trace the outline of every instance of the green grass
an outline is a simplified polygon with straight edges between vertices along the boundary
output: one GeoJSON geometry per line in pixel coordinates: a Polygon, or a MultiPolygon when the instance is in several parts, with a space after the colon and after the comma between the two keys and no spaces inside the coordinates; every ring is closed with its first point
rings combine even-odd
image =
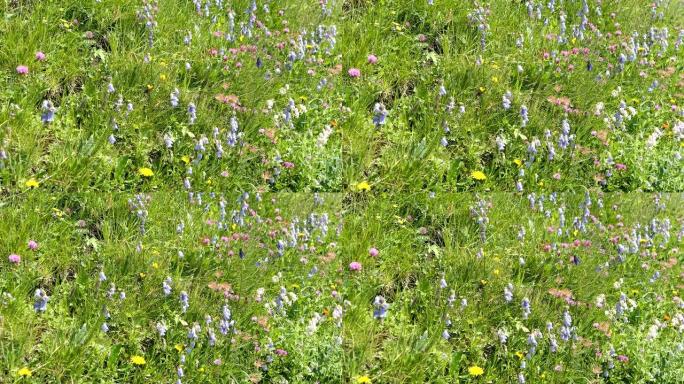
{"type": "Polygon", "coordinates": [[[30,367],[35,382],[142,382],[171,380],[182,365],[188,382],[243,381],[348,382],[366,374],[376,382],[464,382],[513,381],[520,371],[529,381],[556,382],[595,380],[605,374],[606,382],[676,382],[683,366],[677,321],[681,319],[679,247],[682,237],[682,195],[616,194],[592,195],[586,226],[575,229],[573,220],[583,220],[583,195],[544,195],[544,212],[530,209],[527,196],[499,193],[476,196],[468,194],[356,196],[322,195],[323,204],[299,194],[268,194],[246,200],[256,213],[232,224],[232,212],[241,208],[236,196],[195,196],[192,203],[184,194],[151,193],[145,205],[145,232],[140,232],[141,219],[124,194],[74,194],[60,198],[32,192],[4,203],[0,252],[21,254],[21,264],[3,261],[1,290],[3,294],[0,341],[4,376],[13,381],[19,368],[30,367]],[[478,225],[470,210],[480,200],[489,204],[484,242],[478,225]],[[219,325],[223,304],[230,308],[237,332],[221,336],[219,325]],[[571,314],[576,339],[562,342],[559,331],[564,310],[571,314]],[[281,287],[298,296],[283,312],[272,311],[281,287]],[[373,299],[380,294],[389,302],[388,316],[383,320],[373,318],[373,299]],[[39,287],[50,296],[46,312],[34,312],[32,295],[39,287]],[[529,352],[528,332],[541,330],[537,354],[523,357],[528,368],[520,369],[521,357],[529,352]],[[196,347],[189,351],[188,331],[196,323],[202,327],[196,347]],[[621,293],[631,302],[623,317],[614,313],[621,293]],[[470,380],[466,369],[474,365],[484,368],[484,377],[470,380]],[[559,207],[565,207],[566,228],[558,235],[559,207]],[[532,314],[524,320],[520,302],[529,297],[532,314]],[[190,308],[183,314],[178,294],[188,292],[190,308]],[[128,361],[132,355],[144,356],[147,364],[137,368],[128,361]],[[172,294],[165,297],[161,282],[171,277],[172,294]],[[652,324],[662,324],[653,341],[646,340],[652,324]],[[154,327],[164,321],[169,331],[161,338],[154,327]],[[513,285],[513,301],[504,301],[504,288],[513,285]],[[314,332],[307,329],[316,313],[322,317],[314,332]],[[319,218],[328,214],[327,233],[321,231],[319,218]],[[623,261],[618,258],[617,243],[628,248],[623,261]],[[510,335],[503,345],[496,334],[501,329],[510,335]],[[361,262],[362,271],[349,271],[351,261],[361,262]],[[215,346],[209,345],[209,328],[218,336],[215,346]],[[221,220],[220,200],[226,201],[226,219],[221,220]],[[26,249],[28,240],[38,241],[37,251],[26,249]],[[557,352],[550,352],[551,334],[558,342],[557,352]],[[332,314],[338,304],[342,314],[339,324],[332,314]],[[283,255],[278,257],[277,240],[283,240],[283,255]],[[219,283],[226,283],[227,295],[221,294],[219,283]],[[240,241],[224,241],[222,237],[242,237],[240,241]],[[618,362],[617,355],[628,356],[629,362],[618,362]],[[204,324],[206,314],[214,319],[210,326],[204,324]],[[379,256],[369,256],[371,247],[379,250],[379,256]],[[276,356],[275,349],[287,351],[287,356],[276,356]],[[601,296],[606,304],[600,309],[596,304],[601,296]],[[632,238],[639,249],[629,250],[632,238]],[[299,242],[290,244],[294,232],[299,242]],[[443,277],[448,287],[439,287],[443,277]],[[256,299],[261,287],[263,300],[256,299]]]}
{"type": "Polygon", "coordinates": [[[401,0],[272,1],[4,0],[0,12],[0,383],[497,383],[678,383],[684,373],[681,252],[684,222],[682,149],[684,145],[684,5],[680,1],[602,0],[503,1],[401,0]],[[377,301],[387,300],[386,317],[379,317],[377,301]],[[54,119],[46,119],[45,103],[54,105],[54,119]],[[375,110],[382,105],[388,112],[381,124],[375,110]],[[50,297],[44,311],[35,293],[50,297]],[[570,340],[564,338],[569,315],[571,320],[570,340]]]}

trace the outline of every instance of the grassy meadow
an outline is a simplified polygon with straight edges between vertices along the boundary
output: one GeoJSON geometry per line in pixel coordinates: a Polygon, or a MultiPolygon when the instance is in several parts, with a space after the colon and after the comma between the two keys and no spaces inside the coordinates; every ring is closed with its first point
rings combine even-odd
{"type": "Polygon", "coordinates": [[[684,376],[684,274],[682,248],[684,233],[684,3],[676,0],[177,0],[4,0],[0,5],[0,383],[641,383],[681,383],[684,376]]]}

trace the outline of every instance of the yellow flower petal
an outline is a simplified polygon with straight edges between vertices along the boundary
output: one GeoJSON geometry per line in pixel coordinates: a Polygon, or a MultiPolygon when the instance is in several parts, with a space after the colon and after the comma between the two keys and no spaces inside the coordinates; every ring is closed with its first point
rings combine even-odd
{"type": "Polygon", "coordinates": [[[364,182],[361,182],[356,185],[356,189],[360,191],[369,191],[371,188],[370,184],[366,181],[362,181],[364,182]]]}
{"type": "Polygon", "coordinates": [[[471,173],[471,177],[476,180],[481,181],[482,181],[486,180],[486,176],[483,172],[479,171],[472,171],[471,173]]]}
{"type": "Polygon", "coordinates": [[[142,176],[145,177],[150,177],[154,175],[154,173],[152,170],[152,169],[146,167],[142,167],[138,169],[138,173],[142,176]]]}
{"type": "Polygon", "coordinates": [[[25,186],[29,188],[35,188],[39,187],[39,183],[40,182],[36,181],[33,177],[25,182],[25,186]]]}
{"type": "Polygon", "coordinates": [[[472,366],[468,368],[468,371],[469,375],[474,376],[481,376],[484,372],[483,368],[482,368],[478,366],[472,366]]]}

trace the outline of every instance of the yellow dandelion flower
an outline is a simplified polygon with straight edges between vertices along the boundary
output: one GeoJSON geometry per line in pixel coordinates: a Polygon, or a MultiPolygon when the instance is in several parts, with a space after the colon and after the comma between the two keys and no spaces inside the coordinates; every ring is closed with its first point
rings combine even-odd
{"type": "Polygon", "coordinates": [[[135,365],[142,365],[146,364],[146,361],[144,357],[142,356],[137,355],[133,355],[132,357],[131,355],[130,361],[135,365]]]}
{"type": "Polygon", "coordinates": [[[186,155],[185,155],[181,157],[181,159],[186,165],[190,163],[190,157],[186,155]]]}
{"type": "Polygon", "coordinates": [[[35,188],[39,187],[39,183],[40,182],[36,181],[33,177],[25,182],[25,186],[29,188],[35,188]]]}
{"type": "Polygon", "coordinates": [[[481,181],[482,181],[486,180],[486,176],[483,172],[479,171],[472,171],[471,173],[471,177],[476,180],[481,181]]]}
{"type": "Polygon", "coordinates": [[[468,371],[469,375],[474,376],[481,376],[484,372],[483,368],[480,367],[475,365],[468,368],[468,371]]]}
{"type": "Polygon", "coordinates": [[[146,167],[142,167],[138,169],[138,173],[142,176],[145,177],[150,177],[154,175],[154,173],[152,170],[152,169],[146,167]]]}
{"type": "Polygon", "coordinates": [[[519,167],[523,166],[522,165],[522,160],[520,159],[514,159],[513,162],[519,167]]]}
{"type": "Polygon", "coordinates": [[[370,378],[366,375],[365,375],[357,378],[356,381],[357,384],[371,384],[372,382],[370,378]]]}
{"type": "Polygon", "coordinates": [[[522,359],[524,356],[522,352],[518,351],[516,351],[515,354],[519,359],[522,359]]]}
{"type": "Polygon", "coordinates": [[[32,375],[32,371],[27,367],[23,367],[17,371],[17,375],[21,377],[31,377],[32,375]]]}
{"type": "Polygon", "coordinates": [[[179,352],[181,352],[183,349],[183,345],[181,344],[177,344],[173,347],[179,352]]]}
{"type": "Polygon", "coordinates": [[[370,191],[371,187],[369,183],[366,181],[362,181],[364,182],[361,182],[356,185],[356,189],[359,191],[370,191]]]}

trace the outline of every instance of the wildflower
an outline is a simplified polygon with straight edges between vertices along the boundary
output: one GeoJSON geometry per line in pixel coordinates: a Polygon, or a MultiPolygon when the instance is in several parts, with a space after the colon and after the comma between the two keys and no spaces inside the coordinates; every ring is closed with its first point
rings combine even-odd
{"type": "Polygon", "coordinates": [[[373,123],[375,124],[376,128],[380,126],[381,125],[385,124],[385,120],[388,113],[383,103],[376,103],[373,110],[373,123]]]}
{"type": "Polygon", "coordinates": [[[227,144],[232,147],[233,147],[237,144],[238,140],[238,136],[240,136],[239,131],[239,123],[234,113],[230,119],[230,123],[231,129],[227,136],[227,144]]]}
{"type": "Polygon", "coordinates": [[[42,61],[46,59],[46,55],[41,51],[39,51],[35,53],[35,59],[38,61],[42,61]]]}
{"type": "Polygon", "coordinates": [[[318,137],[317,142],[317,146],[320,148],[325,146],[329,138],[333,131],[333,128],[329,125],[325,125],[324,129],[321,132],[318,137]]]}
{"type": "Polygon", "coordinates": [[[357,78],[361,76],[361,71],[357,68],[350,68],[348,71],[348,75],[353,78],[357,78]]]}
{"type": "Polygon", "coordinates": [[[502,99],[503,108],[506,110],[507,110],[511,107],[511,103],[512,95],[510,91],[506,91],[502,99]]]}
{"type": "Polygon", "coordinates": [[[538,344],[537,338],[543,337],[540,331],[539,330],[535,330],[531,332],[530,332],[528,336],[528,344],[530,348],[527,355],[528,359],[535,355],[538,344]]]}
{"type": "Polygon", "coordinates": [[[379,319],[384,319],[387,315],[387,309],[389,308],[389,304],[388,304],[383,296],[379,295],[375,297],[374,302],[373,304],[375,309],[373,314],[374,318],[379,319]]]}
{"type": "Polygon", "coordinates": [[[49,298],[46,293],[42,289],[38,288],[35,292],[34,297],[35,298],[34,309],[37,312],[45,312],[47,308],[47,303],[49,300],[49,298]]]}
{"type": "Polygon", "coordinates": [[[442,338],[446,340],[449,340],[451,336],[450,335],[449,331],[446,329],[444,330],[443,330],[442,334],[442,338]]]}
{"type": "Polygon", "coordinates": [[[21,258],[20,255],[16,254],[10,254],[8,258],[9,262],[13,264],[18,264],[21,262],[21,258]]]}
{"type": "Polygon", "coordinates": [[[359,384],[371,384],[372,382],[370,378],[366,375],[365,375],[357,378],[356,383],[359,384]]]}
{"type": "Polygon", "coordinates": [[[371,54],[369,55],[368,56],[368,63],[371,64],[376,64],[378,60],[378,59],[375,55],[371,54]]]}
{"type": "Polygon", "coordinates": [[[479,171],[472,171],[471,174],[471,178],[478,181],[482,181],[486,180],[486,176],[483,172],[479,171]]]}
{"type": "Polygon", "coordinates": [[[506,301],[507,302],[511,302],[513,298],[513,285],[509,283],[504,289],[504,297],[506,301]]]}
{"type": "Polygon", "coordinates": [[[369,255],[372,257],[374,257],[378,256],[379,252],[376,248],[372,247],[369,251],[369,255]]]}
{"type": "Polygon", "coordinates": [[[178,106],[179,102],[179,90],[176,88],[171,92],[170,97],[170,102],[172,107],[175,108],[178,106]]]}
{"type": "Polygon", "coordinates": [[[483,368],[480,367],[476,365],[469,367],[468,370],[469,375],[477,377],[477,376],[481,376],[484,372],[483,368]]]}
{"type": "Polygon", "coordinates": [[[25,182],[25,186],[29,188],[36,188],[39,186],[39,182],[37,181],[33,178],[31,178],[25,182]]]}
{"type": "Polygon", "coordinates": [[[20,65],[16,67],[16,72],[21,75],[26,75],[29,73],[29,69],[27,66],[23,65],[20,65]]]}
{"type": "Polygon", "coordinates": [[[447,288],[448,286],[447,282],[444,276],[444,274],[440,280],[440,288],[443,289],[447,288]]]}
{"type": "Polygon", "coordinates": [[[17,371],[17,375],[21,377],[31,377],[32,375],[32,371],[27,367],[23,367],[17,371]]]}
{"type": "Polygon", "coordinates": [[[522,127],[526,127],[529,120],[528,115],[528,110],[526,106],[522,104],[520,112],[522,121],[521,124],[522,127]]]}
{"type": "Polygon", "coordinates": [[[369,183],[366,181],[362,181],[364,182],[361,182],[356,185],[356,189],[359,191],[370,191],[371,188],[369,183]]]}
{"type": "Polygon", "coordinates": [[[196,117],[196,107],[194,103],[190,103],[188,106],[189,124],[192,125],[195,123],[196,117]]]}
{"type": "Polygon", "coordinates": [[[442,147],[447,147],[449,143],[447,138],[446,137],[442,137],[440,140],[440,145],[444,146],[442,147]]]}
{"type": "Polygon", "coordinates": [[[357,262],[358,261],[354,261],[349,264],[349,269],[352,271],[359,271],[363,268],[362,267],[361,263],[357,262]]]}
{"type": "Polygon", "coordinates": [[[501,329],[497,330],[497,335],[501,344],[506,344],[509,336],[508,332],[504,329],[501,329]]]}
{"type": "Polygon", "coordinates": [[[185,313],[189,307],[189,299],[188,295],[186,291],[182,291],[180,294],[181,308],[182,312],[185,313]]]}
{"type": "Polygon", "coordinates": [[[156,325],[156,329],[160,336],[160,337],[164,337],[166,333],[167,329],[166,325],[163,321],[161,322],[157,322],[156,325]]]}
{"type": "Polygon", "coordinates": [[[138,169],[138,172],[141,176],[146,177],[150,177],[154,175],[154,173],[150,168],[144,167],[142,167],[138,169]]]}
{"type": "Polygon", "coordinates": [[[527,319],[531,311],[529,299],[526,297],[522,300],[522,304],[521,304],[523,312],[523,319],[527,319]]]}
{"type": "Polygon", "coordinates": [[[37,242],[33,240],[29,240],[27,244],[28,248],[31,250],[36,250],[38,248],[38,244],[37,242]]]}
{"type": "Polygon", "coordinates": [[[53,121],[55,116],[56,109],[53,104],[50,100],[43,100],[42,105],[41,109],[42,109],[41,119],[43,123],[49,123],[53,121]]]}
{"type": "Polygon", "coordinates": [[[172,280],[170,277],[168,277],[164,280],[163,285],[163,291],[166,296],[170,295],[172,290],[171,286],[172,280]]]}
{"type": "Polygon", "coordinates": [[[135,365],[145,365],[146,363],[145,357],[137,355],[133,355],[132,357],[131,355],[130,361],[135,365]]]}

